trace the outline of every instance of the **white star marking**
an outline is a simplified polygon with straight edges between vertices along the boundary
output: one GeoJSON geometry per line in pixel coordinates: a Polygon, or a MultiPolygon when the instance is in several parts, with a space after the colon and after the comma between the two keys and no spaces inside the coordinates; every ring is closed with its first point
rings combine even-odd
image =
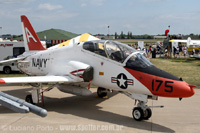
{"type": "Polygon", "coordinates": [[[121,75],[120,79],[117,80],[120,82],[120,86],[119,84],[120,87],[123,86],[125,87],[125,83],[126,81],[127,80],[123,79],[123,75],[121,75]]]}

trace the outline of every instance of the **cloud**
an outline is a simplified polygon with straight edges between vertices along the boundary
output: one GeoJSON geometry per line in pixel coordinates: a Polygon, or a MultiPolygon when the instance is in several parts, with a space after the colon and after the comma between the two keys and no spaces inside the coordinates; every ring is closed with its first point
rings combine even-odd
{"type": "Polygon", "coordinates": [[[160,15],[157,17],[156,18],[156,19],[165,20],[170,20],[174,21],[177,20],[181,22],[182,21],[190,20],[194,20],[194,19],[198,18],[199,14],[198,16],[198,13],[188,13],[182,14],[178,13],[176,14],[164,14],[160,15]]]}
{"type": "Polygon", "coordinates": [[[128,28],[132,28],[132,25],[128,24],[124,24],[123,27],[128,28]]]}
{"type": "Polygon", "coordinates": [[[54,5],[47,3],[42,3],[44,4],[39,4],[38,9],[45,10],[54,10],[63,8],[63,6],[61,5],[54,5]]]}
{"type": "Polygon", "coordinates": [[[92,0],[91,3],[92,5],[101,6],[103,5],[105,0],[92,0]]]}
{"type": "Polygon", "coordinates": [[[35,17],[35,18],[39,18],[41,20],[47,20],[45,21],[49,20],[47,21],[51,20],[53,23],[54,20],[58,21],[56,20],[61,20],[70,18],[78,16],[79,14],[71,12],[54,12],[50,14],[49,13],[47,14],[48,13],[35,14],[37,13],[31,15],[35,17]]]}
{"type": "Polygon", "coordinates": [[[16,11],[21,12],[27,12],[31,11],[31,8],[18,8],[20,9],[16,9],[16,11]]]}
{"type": "Polygon", "coordinates": [[[88,5],[86,3],[82,3],[81,6],[82,7],[84,7],[88,5]]]}
{"type": "Polygon", "coordinates": [[[163,2],[165,0],[141,0],[141,2],[163,2]]]}
{"type": "Polygon", "coordinates": [[[36,0],[0,0],[0,4],[23,4],[21,3],[25,4],[23,3],[28,3],[36,0]]]}
{"type": "Polygon", "coordinates": [[[105,2],[107,0],[81,0],[81,7],[84,7],[89,5],[94,6],[102,6],[105,2]]]}

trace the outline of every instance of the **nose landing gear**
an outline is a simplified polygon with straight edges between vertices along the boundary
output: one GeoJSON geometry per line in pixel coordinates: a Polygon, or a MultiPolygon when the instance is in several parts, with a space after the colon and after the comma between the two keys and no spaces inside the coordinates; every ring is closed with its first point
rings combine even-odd
{"type": "Polygon", "coordinates": [[[147,120],[152,116],[152,112],[150,108],[146,105],[145,104],[144,102],[140,101],[139,100],[138,106],[133,109],[132,114],[133,117],[136,121],[147,120]]]}
{"type": "Polygon", "coordinates": [[[149,106],[145,104],[148,102],[148,99],[157,100],[157,96],[151,96],[151,97],[147,95],[139,94],[130,93],[126,92],[120,92],[126,95],[132,99],[136,100],[137,101],[138,101],[137,107],[133,108],[132,115],[133,117],[136,121],[147,120],[152,116],[152,112],[149,106]]]}

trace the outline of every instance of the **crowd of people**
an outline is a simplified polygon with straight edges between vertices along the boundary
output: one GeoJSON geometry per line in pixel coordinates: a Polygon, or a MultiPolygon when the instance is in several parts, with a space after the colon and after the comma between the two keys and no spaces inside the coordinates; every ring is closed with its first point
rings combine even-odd
{"type": "Polygon", "coordinates": [[[156,53],[157,49],[156,45],[150,46],[148,46],[147,43],[145,48],[141,48],[136,46],[135,48],[136,50],[144,52],[146,57],[149,58],[149,57],[156,58],[156,53]]]}
{"type": "Polygon", "coordinates": [[[179,46],[177,47],[173,46],[173,54],[174,58],[176,58],[182,56],[186,57],[187,51],[187,47],[183,46],[179,46]]]}
{"type": "MultiPolygon", "coordinates": [[[[152,58],[156,58],[156,54],[163,55],[165,55],[165,57],[170,57],[170,51],[171,49],[166,48],[164,51],[161,46],[154,44],[155,45],[150,45],[146,44],[144,48],[138,47],[137,45],[133,45],[133,46],[136,50],[144,52],[147,58],[152,57],[152,58]]],[[[171,51],[173,55],[174,58],[181,57],[188,57],[186,56],[191,54],[192,56],[195,52],[195,50],[194,48],[192,53],[189,52],[188,54],[187,47],[185,46],[181,45],[177,47],[173,46],[172,51],[171,51]]]]}

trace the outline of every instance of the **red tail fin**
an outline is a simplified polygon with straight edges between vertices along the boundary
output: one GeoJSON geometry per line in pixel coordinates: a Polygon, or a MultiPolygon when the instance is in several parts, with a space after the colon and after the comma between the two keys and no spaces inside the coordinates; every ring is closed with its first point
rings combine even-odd
{"type": "Polygon", "coordinates": [[[27,51],[32,51],[45,50],[45,49],[41,43],[39,38],[33,28],[31,24],[26,16],[22,15],[21,18],[22,25],[23,35],[24,43],[26,52],[27,51]]]}

